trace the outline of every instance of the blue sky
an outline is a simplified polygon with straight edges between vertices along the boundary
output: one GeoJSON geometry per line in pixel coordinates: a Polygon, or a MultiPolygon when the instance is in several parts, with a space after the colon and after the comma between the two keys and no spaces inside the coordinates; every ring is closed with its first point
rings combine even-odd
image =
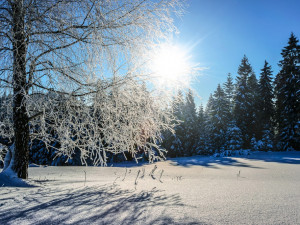
{"type": "Polygon", "coordinates": [[[189,0],[188,3],[187,13],[180,19],[175,20],[180,33],[175,37],[174,42],[191,49],[190,53],[194,63],[199,63],[199,66],[208,69],[203,70],[197,80],[193,82],[193,87],[202,99],[198,98],[196,100],[197,106],[201,102],[205,104],[209,96],[216,88],[218,83],[222,83],[226,81],[226,77],[229,72],[235,77],[237,73],[237,69],[244,54],[246,54],[258,78],[265,59],[271,64],[275,75],[279,69],[277,64],[281,57],[280,53],[283,47],[287,45],[288,39],[292,31],[300,39],[300,0],[189,0]]]}

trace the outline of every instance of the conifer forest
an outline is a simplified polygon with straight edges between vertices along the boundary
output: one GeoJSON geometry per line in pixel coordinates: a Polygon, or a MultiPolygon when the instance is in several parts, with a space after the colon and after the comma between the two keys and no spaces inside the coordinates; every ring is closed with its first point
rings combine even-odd
{"type": "Polygon", "coordinates": [[[289,38],[287,44],[282,50],[282,60],[278,63],[281,71],[277,74],[273,74],[270,64],[266,60],[259,74],[255,74],[246,55],[242,58],[237,71],[236,80],[229,72],[225,84],[218,84],[216,89],[210,96],[206,106],[200,105],[197,110],[194,101],[193,93],[190,90],[184,97],[182,92],[178,92],[178,97],[173,103],[173,112],[175,117],[182,122],[175,127],[175,134],[167,133],[163,143],[166,148],[169,149],[168,155],[171,157],[186,156],[201,154],[235,154],[237,150],[248,149],[254,151],[281,151],[300,150],[300,47],[298,38],[292,33],[289,38]]]}

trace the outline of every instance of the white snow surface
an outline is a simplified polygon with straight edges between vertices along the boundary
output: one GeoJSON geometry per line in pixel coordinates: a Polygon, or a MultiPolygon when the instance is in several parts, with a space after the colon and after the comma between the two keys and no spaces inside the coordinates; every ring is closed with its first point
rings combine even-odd
{"type": "Polygon", "coordinates": [[[214,158],[201,156],[171,159],[153,164],[140,164],[128,163],[116,164],[110,167],[29,167],[29,183],[36,187],[17,187],[17,185],[10,185],[0,177],[0,220],[0,224],[122,224],[245,224],[300,224],[300,152],[263,153],[259,152],[247,156],[214,158]]]}

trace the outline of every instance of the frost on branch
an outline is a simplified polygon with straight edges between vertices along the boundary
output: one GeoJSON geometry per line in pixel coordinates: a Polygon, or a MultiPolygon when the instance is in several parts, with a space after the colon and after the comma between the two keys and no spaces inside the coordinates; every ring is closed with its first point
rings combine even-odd
{"type": "Polygon", "coordinates": [[[3,162],[4,164],[4,156],[6,153],[5,148],[1,143],[0,145],[0,166],[3,162]]]}
{"type": "Polygon", "coordinates": [[[0,98],[0,165],[1,167],[4,163],[5,159],[5,155],[7,154],[9,148],[7,147],[11,144],[13,137],[14,131],[13,133],[12,118],[12,96],[10,95],[2,94],[0,98]]]}
{"type": "MultiPolygon", "coordinates": [[[[71,158],[74,153],[79,150],[82,163],[85,164],[87,159],[91,159],[95,165],[106,165],[106,153],[109,152],[116,154],[128,152],[136,159],[137,154],[144,152],[150,161],[164,158],[164,151],[160,146],[162,130],[173,130],[172,115],[166,108],[167,104],[167,99],[160,96],[159,97],[147,91],[145,83],[133,79],[122,85],[111,85],[111,89],[98,83],[93,94],[82,97],[78,97],[50,92],[36,94],[27,98],[28,114],[33,118],[30,123],[31,140],[40,140],[44,142],[48,148],[55,148],[51,143],[58,142],[59,144],[56,150],[58,155],[66,155],[71,158]]],[[[6,134],[2,128],[2,136],[10,137],[9,134],[13,136],[12,130],[8,128],[6,134]]],[[[9,128],[12,126],[7,117],[1,125],[9,128]]]]}

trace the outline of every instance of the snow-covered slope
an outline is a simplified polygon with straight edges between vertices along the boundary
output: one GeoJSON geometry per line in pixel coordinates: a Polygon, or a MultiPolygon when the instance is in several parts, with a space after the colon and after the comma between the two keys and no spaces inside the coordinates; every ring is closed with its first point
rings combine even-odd
{"type": "Polygon", "coordinates": [[[130,163],[117,164],[112,167],[30,167],[29,172],[30,181],[38,186],[29,188],[15,187],[0,187],[0,224],[300,224],[300,152],[286,152],[282,153],[256,153],[249,156],[230,158],[195,157],[171,159],[167,161],[149,165],[138,165],[130,163]]]}

